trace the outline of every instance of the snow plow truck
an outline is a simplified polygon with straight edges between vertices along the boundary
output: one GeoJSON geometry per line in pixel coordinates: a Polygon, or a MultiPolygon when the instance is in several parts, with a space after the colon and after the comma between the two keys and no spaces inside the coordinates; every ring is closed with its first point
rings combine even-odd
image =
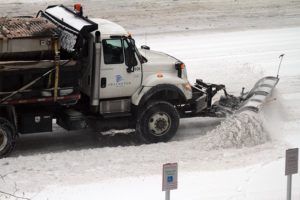
{"type": "Polygon", "coordinates": [[[193,85],[188,81],[186,67],[183,62],[167,54],[150,50],[149,46],[136,47],[135,41],[127,31],[119,25],[104,19],[91,19],[83,15],[83,10],[81,4],[76,4],[73,9],[60,5],[49,6],[44,11],[39,11],[36,17],[0,17],[0,157],[6,157],[14,148],[18,137],[27,134],[45,132],[52,132],[53,122],[67,130],[92,129],[96,131],[131,128],[135,130],[136,136],[145,143],[167,142],[175,135],[179,125],[180,118],[197,117],[201,116],[220,117],[247,109],[257,112],[279,80],[278,77],[265,77],[258,81],[252,90],[237,97],[226,93],[225,85],[205,83],[199,78],[193,85]],[[225,91],[219,100],[212,102],[213,97],[219,91],[225,91]]]}

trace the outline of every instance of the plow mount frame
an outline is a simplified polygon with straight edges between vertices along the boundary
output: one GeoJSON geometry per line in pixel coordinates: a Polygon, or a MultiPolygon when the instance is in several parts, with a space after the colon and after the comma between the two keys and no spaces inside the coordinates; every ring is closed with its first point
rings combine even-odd
{"type": "Polygon", "coordinates": [[[200,79],[196,79],[196,83],[192,87],[193,96],[189,103],[189,105],[181,114],[181,118],[200,117],[224,117],[247,110],[249,111],[258,112],[272,94],[273,90],[279,81],[279,77],[267,76],[258,80],[250,91],[245,93],[243,88],[240,96],[235,96],[227,93],[225,85],[219,84],[213,84],[202,82],[204,81],[200,79]],[[213,97],[220,91],[224,91],[224,95],[222,95],[218,101],[212,102],[213,97]]]}

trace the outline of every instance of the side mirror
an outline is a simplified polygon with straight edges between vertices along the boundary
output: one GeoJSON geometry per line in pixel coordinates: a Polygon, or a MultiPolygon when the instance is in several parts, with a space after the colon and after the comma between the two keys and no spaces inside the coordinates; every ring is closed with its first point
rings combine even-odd
{"type": "Polygon", "coordinates": [[[143,45],[142,44],[141,49],[150,50],[150,47],[146,45],[143,45]]]}
{"type": "Polygon", "coordinates": [[[126,56],[125,63],[127,66],[127,72],[129,73],[134,72],[134,67],[138,64],[136,59],[135,56],[135,48],[128,48],[127,51],[125,51],[126,56]]]}

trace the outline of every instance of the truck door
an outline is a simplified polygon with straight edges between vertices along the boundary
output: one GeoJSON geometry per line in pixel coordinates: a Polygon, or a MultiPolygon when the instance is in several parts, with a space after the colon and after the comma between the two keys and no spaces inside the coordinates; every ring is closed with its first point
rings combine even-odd
{"type": "Polygon", "coordinates": [[[136,54],[133,49],[134,49],[130,42],[125,38],[113,38],[102,40],[103,49],[102,54],[100,76],[101,76],[100,80],[101,84],[100,89],[100,100],[108,99],[112,100],[115,98],[121,99],[124,98],[130,99],[131,95],[140,87],[142,79],[141,64],[136,54]]]}

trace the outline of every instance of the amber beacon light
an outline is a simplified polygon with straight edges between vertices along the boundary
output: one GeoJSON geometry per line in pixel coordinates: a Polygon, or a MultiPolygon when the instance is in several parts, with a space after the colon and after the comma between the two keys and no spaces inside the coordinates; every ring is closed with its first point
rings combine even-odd
{"type": "Polygon", "coordinates": [[[80,15],[84,14],[83,13],[82,5],[78,3],[76,4],[74,4],[74,11],[80,15]]]}

